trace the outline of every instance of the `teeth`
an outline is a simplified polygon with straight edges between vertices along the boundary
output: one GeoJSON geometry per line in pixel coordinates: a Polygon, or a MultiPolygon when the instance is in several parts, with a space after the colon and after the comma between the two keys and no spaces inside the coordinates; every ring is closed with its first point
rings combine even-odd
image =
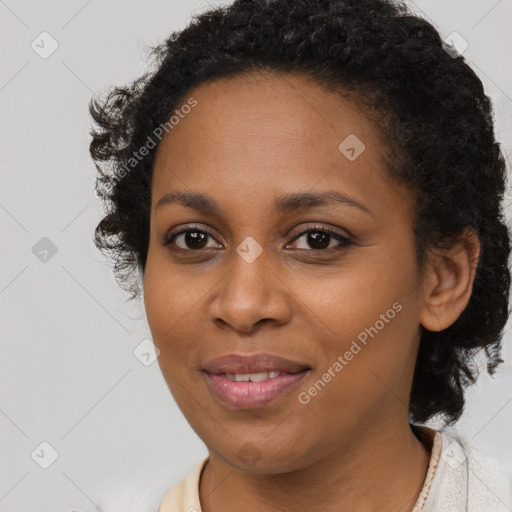
{"type": "Polygon", "coordinates": [[[283,372],[273,371],[265,372],[246,374],[225,374],[225,376],[228,380],[240,382],[249,382],[247,381],[256,382],[260,382],[265,380],[274,378],[279,376],[283,372]]]}
{"type": "MultiPolygon", "coordinates": [[[[249,380],[252,382],[260,382],[268,379],[268,372],[262,372],[258,373],[252,373],[248,375],[247,376],[247,380],[249,380]]],[[[246,375],[242,375],[242,377],[246,377],[246,375]]],[[[236,378],[240,377],[237,374],[236,378]]]]}

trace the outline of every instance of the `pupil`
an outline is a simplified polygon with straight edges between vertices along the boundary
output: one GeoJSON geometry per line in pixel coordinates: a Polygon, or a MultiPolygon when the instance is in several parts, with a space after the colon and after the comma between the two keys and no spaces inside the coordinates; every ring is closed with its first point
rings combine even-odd
{"type": "Polygon", "coordinates": [[[188,231],[185,235],[185,243],[190,247],[194,249],[202,248],[205,244],[207,237],[206,233],[196,232],[192,231],[188,231]],[[195,245],[193,244],[199,244],[199,247],[195,245]]]}
{"type": "Polygon", "coordinates": [[[308,233],[308,243],[315,249],[323,249],[328,247],[330,235],[327,233],[314,232],[316,233],[308,233]]]}

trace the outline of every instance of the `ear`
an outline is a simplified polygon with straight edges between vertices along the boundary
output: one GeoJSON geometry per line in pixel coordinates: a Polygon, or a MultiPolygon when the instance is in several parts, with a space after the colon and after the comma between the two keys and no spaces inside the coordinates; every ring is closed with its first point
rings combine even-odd
{"type": "Polygon", "coordinates": [[[454,323],[465,308],[471,296],[477,266],[480,254],[480,245],[478,237],[474,229],[468,227],[464,230],[459,239],[451,248],[431,253],[424,283],[424,303],[420,318],[421,325],[431,331],[441,331],[454,323]]]}

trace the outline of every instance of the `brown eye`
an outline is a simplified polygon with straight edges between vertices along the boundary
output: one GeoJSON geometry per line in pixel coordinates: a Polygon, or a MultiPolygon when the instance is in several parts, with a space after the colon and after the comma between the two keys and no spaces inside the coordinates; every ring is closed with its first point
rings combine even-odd
{"type": "Polygon", "coordinates": [[[164,245],[175,245],[178,249],[188,251],[201,250],[209,247],[207,245],[210,238],[214,240],[212,236],[206,231],[195,229],[185,229],[165,239],[164,245]]]}
{"type": "MultiPolygon", "coordinates": [[[[299,244],[300,246],[294,248],[307,252],[328,253],[351,245],[355,245],[354,241],[350,238],[333,229],[326,227],[314,227],[300,233],[292,242],[303,240],[299,244]]],[[[223,246],[207,231],[196,228],[190,227],[171,235],[167,235],[163,241],[163,245],[170,246],[172,250],[192,253],[196,251],[204,251],[210,249],[219,249],[223,246]]]]}
{"type": "Polygon", "coordinates": [[[301,243],[302,247],[296,247],[301,250],[311,250],[320,252],[332,249],[339,249],[350,245],[354,245],[353,241],[340,233],[329,228],[321,227],[316,228],[312,228],[302,232],[300,235],[293,240],[297,240],[304,239],[301,243]]]}
{"type": "Polygon", "coordinates": [[[332,238],[333,238],[331,234],[323,232],[308,232],[306,235],[306,241],[309,246],[316,250],[320,250],[328,248],[332,238]]]}

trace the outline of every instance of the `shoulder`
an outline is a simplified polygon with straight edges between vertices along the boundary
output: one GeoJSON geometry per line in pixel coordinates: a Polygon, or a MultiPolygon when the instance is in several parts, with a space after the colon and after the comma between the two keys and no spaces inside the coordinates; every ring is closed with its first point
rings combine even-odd
{"type": "Polygon", "coordinates": [[[191,470],[184,478],[177,482],[168,489],[164,495],[158,510],[158,512],[200,512],[201,510],[199,499],[199,484],[201,473],[208,460],[208,456],[195,465],[191,470]]]}
{"type": "Polygon", "coordinates": [[[158,512],[173,512],[183,510],[184,490],[185,478],[184,478],[173,485],[166,491],[159,507],[158,512]]]}
{"type": "Polygon", "coordinates": [[[470,439],[454,428],[450,428],[441,431],[442,442],[441,455],[439,463],[425,507],[425,512],[461,511],[478,512],[509,512],[512,504],[512,474],[498,460],[485,453],[474,445],[470,439]]]}

